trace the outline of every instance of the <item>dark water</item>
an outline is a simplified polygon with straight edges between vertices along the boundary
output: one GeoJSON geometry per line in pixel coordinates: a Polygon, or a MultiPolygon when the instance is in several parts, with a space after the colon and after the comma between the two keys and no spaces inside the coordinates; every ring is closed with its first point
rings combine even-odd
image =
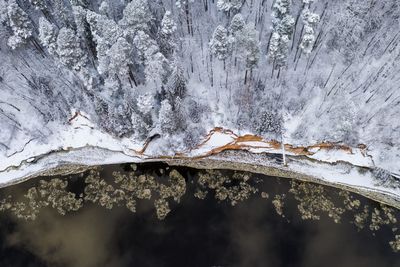
{"type": "MultiPolygon", "coordinates": [[[[393,252],[389,243],[397,232],[398,222],[382,226],[378,231],[372,231],[367,227],[358,231],[353,222],[355,211],[344,212],[341,216],[341,223],[336,223],[324,212],[320,212],[320,220],[303,220],[298,209],[299,201],[289,192],[291,180],[257,175],[252,176],[249,182],[260,190],[248,199],[232,206],[229,201],[217,201],[210,190],[205,199],[195,198],[197,171],[180,167],[179,171],[187,180],[187,188],[179,203],[170,203],[171,211],[164,220],[159,220],[156,215],[152,199],[138,201],[136,214],[123,207],[105,208],[98,204],[86,203],[81,209],[61,215],[51,208],[43,208],[35,220],[18,219],[10,210],[0,213],[0,267],[57,266],[80,267],[105,266],[286,266],[364,266],[400,266],[400,253],[393,252]],[[273,201],[275,195],[284,196],[283,217],[277,213],[273,201]],[[261,198],[261,192],[268,193],[269,198],[261,198]]],[[[26,189],[37,184],[36,180],[1,191],[2,197],[11,194],[22,196],[26,189]]],[[[84,192],[83,177],[70,177],[68,189],[79,194],[84,192]]],[[[372,209],[380,205],[372,201],[358,196],[353,196],[361,201],[361,206],[367,205],[372,209]]],[[[161,165],[139,166],[138,172],[154,169],[166,169],[161,165]]],[[[115,167],[106,167],[100,174],[108,179],[115,167]]],[[[326,188],[323,195],[337,197],[337,190],[326,188]]],[[[231,172],[222,172],[226,177],[234,174],[231,172]]],[[[399,213],[396,209],[395,214],[399,220],[399,213]]]]}

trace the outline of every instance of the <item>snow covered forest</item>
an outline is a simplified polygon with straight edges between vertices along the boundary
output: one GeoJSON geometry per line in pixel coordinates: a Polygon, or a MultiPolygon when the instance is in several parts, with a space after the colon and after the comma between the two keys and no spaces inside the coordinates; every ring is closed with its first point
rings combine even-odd
{"type": "Polygon", "coordinates": [[[395,173],[400,173],[400,1],[394,0],[130,0],[0,0],[0,154],[9,157],[23,150],[28,143],[41,144],[55,142],[57,150],[64,140],[54,139],[60,131],[68,131],[70,118],[78,114],[90,119],[91,127],[118,138],[127,138],[140,142],[155,136],[160,136],[164,146],[173,151],[193,148],[202,141],[207,132],[215,127],[223,127],[241,133],[250,133],[296,145],[304,146],[321,142],[336,142],[354,147],[363,144],[367,145],[376,165],[395,173]]]}

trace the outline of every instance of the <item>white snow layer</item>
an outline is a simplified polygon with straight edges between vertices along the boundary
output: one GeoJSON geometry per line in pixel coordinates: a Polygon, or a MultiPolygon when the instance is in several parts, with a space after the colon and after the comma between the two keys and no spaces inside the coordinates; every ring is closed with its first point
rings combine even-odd
{"type": "MultiPolygon", "coordinates": [[[[139,152],[144,144],[139,144],[129,138],[117,139],[99,130],[90,122],[90,118],[85,114],[78,113],[72,121],[61,130],[46,144],[39,144],[33,140],[25,145],[24,149],[9,155],[0,155],[0,185],[6,185],[13,182],[49,169],[68,164],[93,165],[98,165],[131,162],[140,162],[144,160],[161,156],[158,149],[152,148],[150,154],[139,152]],[[53,151],[66,151],[63,153],[49,153],[53,151]]],[[[336,165],[322,164],[299,160],[290,161],[288,166],[290,170],[314,176],[320,179],[334,183],[342,184],[397,196],[400,196],[400,189],[391,189],[376,185],[372,176],[368,174],[361,174],[348,167],[342,167],[341,162],[345,162],[362,167],[374,167],[373,160],[365,151],[355,148],[351,152],[338,149],[326,149],[316,148],[311,150],[314,154],[306,156],[312,159],[327,163],[340,163],[336,165]]],[[[232,144],[239,145],[244,149],[254,153],[269,153],[280,154],[282,151],[271,146],[268,142],[260,141],[247,141],[235,142],[237,136],[230,132],[218,131],[213,131],[203,143],[191,151],[182,155],[188,157],[197,157],[206,156],[216,150],[232,144]]],[[[295,155],[294,153],[285,152],[289,155],[295,155]]]]}

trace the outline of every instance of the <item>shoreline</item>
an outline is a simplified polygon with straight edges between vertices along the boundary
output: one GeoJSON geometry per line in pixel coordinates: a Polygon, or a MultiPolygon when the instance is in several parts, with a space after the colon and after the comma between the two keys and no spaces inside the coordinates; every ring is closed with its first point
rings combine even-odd
{"type": "Polygon", "coordinates": [[[325,186],[331,187],[355,193],[362,196],[383,204],[396,208],[400,210],[400,196],[395,196],[384,193],[385,192],[374,191],[368,188],[358,188],[339,183],[333,183],[328,181],[322,180],[317,177],[310,175],[293,171],[283,168],[259,165],[249,163],[235,162],[227,160],[205,159],[200,159],[202,160],[188,161],[175,160],[166,162],[171,166],[182,166],[197,169],[225,169],[248,172],[287,179],[292,179],[319,184],[325,186]]]}
{"type": "MultiPolygon", "coordinates": [[[[328,168],[331,175],[344,176],[344,182],[348,178],[352,178],[352,173],[362,174],[370,170],[365,167],[356,166],[343,162],[339,169],[332,168],[338,164],[331,164],[299,156],[285,155],[289,162],[289,166],[284,166],[276,160],[278,154],[266,153],[255,153],[243,150],[228,150],[208,156],[202,157],[164,157],[144,158],[128,156],[119,151],[110,151],[102,148],[90,147],[64,152],[53,152],[43,156],[37,161],[30,163],[26,162],[18,168],[7,172],[15,176],[7,182],[0,184],[0,188],[11,186],[32,179],[42,176],[68,175],[74,173],[80,173],[87,170],[107,165],[129,163],[136,163],[163,162],[171,166],[181,166],[199,169],[225,169],[243,171],[277,177],[315,183],[348,191],[358,194],[378,202],[400,209],[400,190],[382,190],[382,188],[371,186],[357,186],[353,184],[335,181],[331,181],[329,175],[323,175],[325,172],[317,172],[322,175],[315,175],[315,171],[319,169],[328,168]],[[352,171],[345,176],[341,172],[342,168],[347,168],[352,171]]],[[[4,173],[0,173],[0,175],[7,175],[4,173]]]]}

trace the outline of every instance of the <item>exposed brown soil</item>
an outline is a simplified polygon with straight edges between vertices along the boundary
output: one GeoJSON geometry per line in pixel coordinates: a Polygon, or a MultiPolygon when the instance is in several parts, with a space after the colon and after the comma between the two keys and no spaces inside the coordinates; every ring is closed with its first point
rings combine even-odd
{"type": "MultiPolygon", "coordinates": [[[[257,148],[263,148],[268,147],[277,150],[281,150],[282,143],[276,140],[266,140],[259,136],[246,134],[248,135],[239,136],[229,129],[225,129],[220,127],[216,127],[210,131],[202,142],[193,149],[194,150],[200,148],[204,145],[211,139],[212,135],[218,132],[230,135],[234,141],[220,147],[215,148],[200,157],[205,157],[217,154],[227,150],[247,150],[257,148]],[[247,142],[259,142],[265,144],[265,146],[260,146],[245,144],[247,142]]],[[[316,153],[312,151],[325,150],[340,150],[345,152],[349,154],[353,154],[353,148],[349,146],[338,143],[327,142],[323,142],[314,145],[308,146],[294,146],[290,144],[284,144],[286,151],[297,155],[310,156],[316,153]]],[[[366,156],[367,145],[361,144],[356,148],[360,149],[363,155],[366,156]]],[[[139,154],[143,156],[146,149],[150,142],[146,142],[143,149],[140,151],[135,151],[139,154]]],[[[174,157],[182,158],[186,158],[185,153],[177,153],[174,157]]]]}

